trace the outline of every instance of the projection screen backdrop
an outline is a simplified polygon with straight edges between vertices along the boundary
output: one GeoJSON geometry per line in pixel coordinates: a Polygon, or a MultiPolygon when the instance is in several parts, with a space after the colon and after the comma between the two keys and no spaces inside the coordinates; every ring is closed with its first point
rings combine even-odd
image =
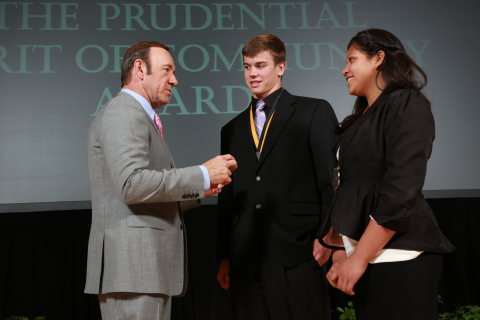
{"type": "Polygon", "coordinates": [[[87,131],[94,116],[104,103],[116,95],[120,88],[120,68],[126,48],[139,41],[154,40],[170,45],[179,84],[174,90],[169,104],[157,110],[163,122],[166,140],[179,167],[200,164],[220,153],[220,128],[245,108],[251,96],[244,82],[241,49],[246,41],[261,33],[275,34],[283,40],[287,49],[287,69],[282,85],[293,94],[325,99],[330,102],[340,121],[352,111],[354,97],[349,96],[345,80],[341,73],[345,64],[346,44],[357,32],[369,28],[381,28],[391,31],[401,39],[409,53],[430,77],[425,92],[432,102],[437,134],[424,188],[426,195],[432,197],[480,196],[480,149],[478,145],[480,111],[475,80],[479,71],[480,1],[442,1],[426,0],[382,1],[378,0],[287,2],[209,2],[205,1],[179,2],[137,1],[130,3],[109,0],[101,2],[65,1],[60,3],[1,1],[0,7],[0,212],[33,211],[89,207],[90,195],[87,165],[87,131]]]}

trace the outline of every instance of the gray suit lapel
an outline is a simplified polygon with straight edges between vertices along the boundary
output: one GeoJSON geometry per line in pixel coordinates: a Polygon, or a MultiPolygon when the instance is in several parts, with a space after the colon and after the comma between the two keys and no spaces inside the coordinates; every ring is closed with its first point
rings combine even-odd
{"type": "Polygon", "coordinates": [[[117,95],[117,96],[121,96],[128,97],[132,100],[132,105],[133,105],[144,113],[149,122],[152,127],[152,128],[156,133],[160,139],[161,148],[162,148],[166,149],[169,156],[170,163],[172,168],[175,168],[175,164],[172,156],[167,145],[162,136],[160,131],[154,121],[153,121],[145,110],[139,102],[133,97],[127,93],[120,91],[117,95]]]}

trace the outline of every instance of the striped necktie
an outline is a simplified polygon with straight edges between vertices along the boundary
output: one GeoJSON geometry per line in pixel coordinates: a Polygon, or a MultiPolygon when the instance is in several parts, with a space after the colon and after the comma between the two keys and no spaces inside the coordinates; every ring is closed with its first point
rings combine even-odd
{"type": "Polygon", "coordinates": [[[263,100],[259,100],[256,105],[256,110],[254,122],[257,136],[259,141],[261,136],[261,135],[266,119],[265,113],[264,111],[265,103],[263,100]]]}
{"type": "Polygon", "coordinates": [[[165,141],[163,130],[163,126],[162,126],[160,118],[156,112],[154,115],[154,121],[160,132],[162,136],[162,137],[164,140],[165,141]]]}

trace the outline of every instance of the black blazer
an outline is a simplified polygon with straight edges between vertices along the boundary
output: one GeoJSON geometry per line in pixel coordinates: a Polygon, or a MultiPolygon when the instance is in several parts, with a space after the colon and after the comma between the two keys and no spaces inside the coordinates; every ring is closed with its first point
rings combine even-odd
{"type": "Polygon", "coordinates": [[[338,121],[329,103],[324,100],[293,96],[285,90],[279,99],[267,134],[263,151],[258,161],[250,125],[250,108],[248,108],[223,127],[221,134],[221,153],[234,155],[239,167],[232,173],[232,183],[224,187],[219,196],[219,210],[217,251],[218,259],[230,258],[231,274],[251,274],[255,267],[260,242],[264,241],[276,260],[285,267],[290,267],[312,258],[312,250],[311,243],[320,233],[321,222],[327,211],[333,196],[333,191],[328,170],[328,155],[337,138],[333,133],[333,127],[338,121]]]}
{"type": "Polygon", "coordinates": [[[420,91],[403,89],[390,92],[383,92],[366,112],[350,127],[346,130],[340,139],[339,164],[336,159],[335,150],[331,152],[330,167],[340,166],[340,185],[336,192],[321,234],[322,239],[328,233],[331,227],[340,233],[358,241],[362,235],[370,221],[370,215],[378,224],[397,232],[384,248],[403,249],[444,253],[452,251],[454,247],[446,238],[440,230],[434,215],[421,193],[427,169],[427,162],[432,152],[432,146],[435,135],[435,124],[428,102],[420,91]]]}

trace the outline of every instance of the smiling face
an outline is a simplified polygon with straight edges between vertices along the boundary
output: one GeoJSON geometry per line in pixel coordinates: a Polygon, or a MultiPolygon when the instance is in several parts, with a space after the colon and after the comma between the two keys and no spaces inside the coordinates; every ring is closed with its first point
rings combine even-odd
{"type": "Polygon", "coordinates": [[[150,103],[153,108],[158,108],[168,103],[172,92],[172,88],[178,84],[178,82],[174,74],[175,68],[173,60],[169,52],[163,48],[155,47],[151,47],[149,52],[150,70],[150,74],[147,73],[145,63],[142,64],[142,69],[144,72],[144,77],[142,83],[143,91],[145,92],[146,98],[150,103]]]}
{"type": "Polygon", "coordinates": [[[378,81],[378,85],[383,89],[381,73],[377,78],[378,70],[383,62],[384,56],[384,52],[380,51],[371,58],[361,51],[356,48],[354,43],[348,50],[346,60],[347,64],[342,73],[346,78],[349,89],[349,94],[357,96],[366,97],[370,105],[370,100],[377,97],[382,92],[377,86],[376,77],[378,81]]]}
{"type": "Polygon", "coordinates": [[[283,75],[286,65],[284,61],[283,61],[276,65],[272,56],[269,51],[263,51],[253,57],[244,56],[244,75],[246,83],[255,98],[262,100],[270,94],[281,87],[281,76],[283,75]]]}

